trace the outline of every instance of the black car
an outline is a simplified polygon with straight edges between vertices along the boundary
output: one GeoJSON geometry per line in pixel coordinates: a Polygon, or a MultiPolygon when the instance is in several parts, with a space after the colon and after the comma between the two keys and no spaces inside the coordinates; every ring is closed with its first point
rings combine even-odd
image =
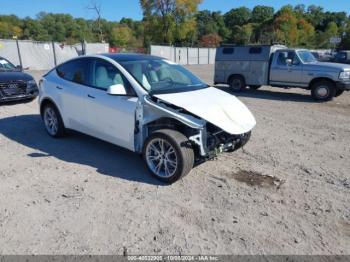
{"type": "Polygon", "coordinates": [[[333,62],[346,64],[350,64],[350,51],[342,50],[344,51],[340,51],[337,53],[332,61],[333,62]]]}
{"type": "Polygon", "coordinates": [[[26,73],[22,72],[22,68],[19,66],[15,66],[10,62],[6,59],[0,56],[0,103],[4,102],[25,100],[28,101],[35,99],[38,95],[39,91],[36,83],[33,77],[26,73]]]}

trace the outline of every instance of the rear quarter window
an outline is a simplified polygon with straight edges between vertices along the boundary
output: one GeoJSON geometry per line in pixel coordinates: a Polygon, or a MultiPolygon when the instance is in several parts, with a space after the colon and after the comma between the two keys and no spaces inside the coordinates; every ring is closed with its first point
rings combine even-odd
{"type": "Polygon", "coordinates": [[[88,59],[75,59],[77,60],[70,61],[58,66],[56,70],[58,75],[62,78],[66,80],[80,84],[87,84],[88,82],[88,77],[89,63],[88,59]]]}

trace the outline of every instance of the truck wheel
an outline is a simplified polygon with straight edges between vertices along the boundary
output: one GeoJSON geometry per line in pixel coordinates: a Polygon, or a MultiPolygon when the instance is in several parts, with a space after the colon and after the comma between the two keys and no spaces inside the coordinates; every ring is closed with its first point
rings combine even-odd
{"type": "Polygon", "coordinates": [[[154,131],[146,140],[143,149],[143,157],[146,164],[151,173],[158,179],[167,183],[173,183],[189,173],[193,167],[194,163],[194,151],[188,143],[188,138],[178,131],[167,129],[154,131]]]}
{"type": "Polygon", "coordinates": [[[65,128],[60,114],[57,108],[51,103],[47,103],[44,107],[42,111],[42,116],[45,126],[47,133],[51,136],[57,138],[61,137],[65,135],[65,128]]]}
{"type": "Polygon", "coordinates": [[[262,86],[260,85],[251,85],[250,88],[252,90],[256,90],[260,88],[262,86]]]}
{"type": "Polygon", "coordinates": [[[322,80],[313,84],[311,88],[311,94],[314,99],[318,101],[329,101],[333,99],[333,98],[336,94],[336,90],[335,85],[331,82],[326,80],[322,80]]]}
{"type": "Polygon", "coordinates": [[[337,97],[343,94],[344,90],[338,89],[336,92],[335,97],[337,97]]]}
{"type": "Polygon", "coordinates": [[[231,90],[235,92],[239,92],[245,89],[246,87],[245,81],[243,77],[241,76],[232,76],[229,81],[229,83],[231,90]]]}

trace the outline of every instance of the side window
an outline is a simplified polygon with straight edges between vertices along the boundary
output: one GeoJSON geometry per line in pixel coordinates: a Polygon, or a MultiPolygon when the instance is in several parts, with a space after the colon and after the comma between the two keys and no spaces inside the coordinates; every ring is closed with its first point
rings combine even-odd
{"type": "Polygon", "coordinates": [[[341,52],[337,54],[337,59],[340,60],[346,60],[346,53],[345,52],[341,52]]]}
{"type": "Polygon", "coordinates": [[[299,64],[299,60],[295,53],[296,52],[289,52],[285,51],[287,52],[280,52],[277,59],[277,63],[278,65],[287,66],[287,60],[289,59],[291,60],[293,65],[297,65],[299,64]]]}
{"type": "Polygon", "coordinates": [[[260,54],[262,52],[262,48],[260,47],[252,47],[249,49],[249,53],[252,54],[260,54]]]}
{"type": "Polygon", "coordinates": [[[287,64],[286,61],[288,58],[288,52],[280,52],[277,58],[277,63],[278,65],[282,65],[285,66],[287,64]]]}
{"type": "Polygon", "coordinates": [[[92,67],[93,73],[92,86],[103,90],[107,90],[110,86],[120,84],[124,86],[128,95],[135,95],[135,93],[132,88],[130,83],[129,82],[121,72],[112,64],[102,59],[95,59],[92,67]]]}
{"type": "Polygon", "coordinates": [[[223,52],[222,50],[223,54],[233,54],[234,52],[234,48],[223,48],[223,52]]]}
{"type": "Polygon", "coordinates": [[[64,79],[70,81],[80,84],[87,84],[88,80],[88,70],[89,64],[87,59],[77,59],[72,61],[65,63],[61,65],[56,69],[59,76],[64,79]]]}

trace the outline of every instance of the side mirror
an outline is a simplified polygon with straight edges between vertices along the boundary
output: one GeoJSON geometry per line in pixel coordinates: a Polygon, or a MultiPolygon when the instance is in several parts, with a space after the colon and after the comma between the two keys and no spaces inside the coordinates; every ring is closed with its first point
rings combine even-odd
{"type": "Polygon", "coordinates": [[[120,84],[116,84],[111,86],[107,89],[107,93],[110,95],[127,95],[127,93],[125,89],[124,85],[120,84]]]}
{"type": "Polygon", "coordinates": [[[16,68],[17,70],[22,71],[23,69],[21,65],[17,65],[16,68]]]}
{"type": "Polygon", "coordinates": [[[292,64],[292,59],[286,59],[286,64],[289,66],[293,65],[292,64]]]}

